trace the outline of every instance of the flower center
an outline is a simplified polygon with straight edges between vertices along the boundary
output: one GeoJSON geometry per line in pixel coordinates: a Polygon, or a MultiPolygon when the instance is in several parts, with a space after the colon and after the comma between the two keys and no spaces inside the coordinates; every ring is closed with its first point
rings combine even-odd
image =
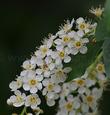
{"type": "Polygon", "coordinates": [[[37,99],[35,97],[31,96],[30,99],[31,104],[32,103],[36,103],[37,101],[37,99]]]}
{"type": "Polygon", "coordinates": [[[30,64],[29,63],[26,67],[26,69],[32,69],[32,65],[30,64]]]}
{"type": "Polygon", "coordinates": [[[76,81],[78,85],[82,86],[83,84],[84,86],[84,80],[81,79],[76,81]]]}
{"type": "Polygon", "coordinates": [[[60,57],[63,58],[64,58],[65,54],[62,50],[59,54],[60,57]]]}
{"type": "Polygon", "coordinates": [[[48,65],[46,64],[45,63],[42,67],[43,70],[47,70],[48,69],[48,65]]]}
{"type": "Polygon", "coordinates": [[[45,54],[45,53],[49,50],[45,47],[40,50],[45,54]]]}
{"type": "Polygon", "coordinates": [[[67,43],[70,41],[70,38],[68,37],[64,37],[63,40],[66,44],[67,43]]]}
{"type": "Polygon", "coordinates": [[[37,84],[37,81],[35,79],[31,79],[29,82],[30,85],[33,86],[37,84]]]}
{"type": "Polygon", "coordinates": [[[54,86],[52,83],[49,83],[47,87],[48,91],[52,91],[54,86]]]}
{"type": "Polygon", "coordinates": [[[17,80],[17,84],[20,88],[22,85],[22,81],[21,80],[17,80]]]}
{"type": "Polygon", "coordinates": [[[62,77],[64,74],[63,70],[58,70],[56,73],[57,78],[58,77],[62,77]]]}
{"type": "Polygon", "coordinates": [[[82,44],[80,41],[76,41],[78,42],[75,42],[75,46],[78,48],[79,48],[83,45],[82,44]]]}
{"type": "Polygon", "coordinates": [[[72,111],[73,107],[73,103],[72,102],[68,102],[65,106],[68,111],[72,111]]]}
{"type": "Polygon", "coordinates": [[[97,70],[98,72],[102,72],[103,74],[104,70],[104,65],[102,64],[98,64],[97,66],[97,70]]]}
{"type": "Polygon", "coordinates": [[[22,97],[17,95],[16,98],[18,102],[22,101],[22,97]]]}
{"type": "Polygon", "coordinates": [[[87,96],[87,102],[92,103],[93,101],[93,96],[87,96]]]}
{"type": "Polygon", "coordinates": [[[86,28],[86,24],[85,23],[81,23],[80,25],[80,29],[82,29],[82,30],[86,28]]]}

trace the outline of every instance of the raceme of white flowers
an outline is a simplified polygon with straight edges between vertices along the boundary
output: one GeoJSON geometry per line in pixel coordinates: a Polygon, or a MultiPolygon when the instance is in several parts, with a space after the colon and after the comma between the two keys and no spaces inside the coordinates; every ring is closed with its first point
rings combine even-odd
{"type": "MultiPolygon", "coordinates": [[[[61,29],[54,35],[49,35],[49,38],[44,40],[42,45],[39,47],[37,49],[31,57],[31,59],[29,59],[23,62],[22,67],[23,69],[20,74],[16,79],[9,84],[10,90],[15,93],[7,100],[8,105],[12,105],[15,107],[22,107],[20,106],[30,107],[32,110],[37,111],[35,114],[38,115],[43,112],[41,108],[40,109],[40,104],[42,104],[42,100],[41,100],[38,94],[39,90],[45,98],[48,106],[54,106],[57,100],[59,99],[59,106],[58,110],[57,115],[94,115],[97,110],[97,102],[100,97],[101,97],[103,89],[101,86],[106,79],[104,72],[104,67],[103,63],[99,63],[96,68],[91,74],[92,75],[88,75],[87,70],[83,76],[66,83],[65,82],[68,77],[68,73],[71,72],[72,68],[70,67],[65,67],[64,64],[66,63],[70,63],[72,59],[71,60],[71,56],[73,56],[79,54],[79,53],[83,55],[87,53],[88,47],[87,49],[87,44],[89,44],[90,39],[84,36],[94,35],[94,32],[97,24],[96,23],[92,23],[80,17],[76,20],[72,19],[72,21],[67,20],[66,24],[65,24],[59,28],[61,29]]],[[[32,115],[32,112],[27,114],[32,115]]]]}

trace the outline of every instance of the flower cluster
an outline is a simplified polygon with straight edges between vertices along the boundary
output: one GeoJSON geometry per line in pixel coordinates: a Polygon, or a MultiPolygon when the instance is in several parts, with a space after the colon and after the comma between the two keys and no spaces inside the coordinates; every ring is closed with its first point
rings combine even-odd
{"type": "Polygon", "coordinates": [[[72,19],[71,23],[69,20],[62,26],[61,26],[59,31],[54,35],[49,35],[49,38],[44,40],[42,45],[39,47],[37,49],[31,57],[31,59],[29,59],[23,62],[22,66],[23,70],[21,72],[19,76],[17,76],[16,80],[11,82],[9,86],[12,92],[14,92],[14,96],[13,94],[7,101],[8,105],[12,105],[15,107],[19,107],[23,106],[30,107],[33,109],[31,110],[37,111],[36,115],[40,114],[42,111],[40,108],[41,100],[38,94],[39,90],[45,98],[48,106],[52,106],[55,105],[56,100],[60,99],[59,104],[59,108],[58,115],[75,115],[76,112],[77,114],[78,115],[82,115],[90,111],[94,112],[97,106],[96,102],[102,94],[102,90],[99,85],[98,89],[91,86],[95,86],[98,80],[98,82],[103,83],[101,81],[105,80],[104,72],[104,68],[100,63],[97,67],[95,72],[93,73],[96,75],[92,76],[86,75],[86,77],[82,78],[74,79],[72,82],[66,83],[65,82],[68,77],[68,73],[73,70],[72,69],[71,67],[64,67],[65,63],[70,63],[72,59],[71,60],[71,56],[78,55],[76,54],[81,53],[82,55],[87,53],[87,45],[89,42],[89,38],[85,37],[86,35],[90,36],[89,35],[93,34],[97,24],[96,23],[92,24],[88,22],[81,17],[76,20],[72,19]],[[97,78],[93,76],[98,76],[97,78]],[[75,97],[74,95],[75,92],[75,97]]]}
{"type": "Polygon", "coordinates": [[[93,71],[89,75],[87,71],[85,73],[82,77],[74,79],[73,81],[66,83],[63,84],[62,92],[60,96],[59,105],[59,109],[57,113],[57,115],[96,115],[98,111],[98,102],[102,95],[103,91],[103,85],[107,79],[106,78],[104,69],[104,65],[101,63],[99,63],[93,71]]]}

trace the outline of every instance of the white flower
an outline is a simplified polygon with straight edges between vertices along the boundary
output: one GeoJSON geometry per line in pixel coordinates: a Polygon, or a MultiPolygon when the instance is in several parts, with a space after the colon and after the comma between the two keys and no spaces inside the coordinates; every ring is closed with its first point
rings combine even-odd
{"type": "Polygon", "coordinates": [[[23,68],[28,70],[29,69],[35,69],[36,66],[33,62],[32,64],[30,60],[25,60],[27,61],[24,61],[22,66],[23,68]]]}
{"type": "Polygon", "coordinates": [[[41,81],[43,80],[43,77],[39,75],[34,75],[30,73],[28,76],[24,77],[23,82],[23,88],[25,91],[29,91],[29,89],[31,93],[36,93],[37,91],[42,89],[42,85],[41,81]]]}
{"type": "Polygon", "coordinates": [[[59,102],[60,112],[61,110],[62,114],[63,115],[64,112],[64,115],[75,115],[76,113],[76,109],[77,111],[80,107],[80,100],[78,98],[74,98],[72,95],[68,95],[66,101],[65,99],[61,99],[59,102]]]}
{"type": "Polygon", "coordinates": [[[32,109],[36,109],[38,106],[39,104],[40,106],[41,101],[38,95],[36,94],[33,94],[29,95],[26,97],[25,106],[29,107],[29,105],[32,109]]]}
{"type": "Polygon", "coordinates": [[[66,50],[60,47],[58,48],[60,49],[56,49],[59,51],[57,51],[56,64],[59,65],[62,63],[63,60],[65,63],[69,63],[71,60],[71,58],[66,51],[66,50]]]}
{"type": "Polygon", "coordinates": [[[46,57],[44,62],[41,66],[40,65],[38,69],[36,69],[36,73],[39,75],[41,75],[45,77],[50,77],[51,72],[55,67],[55,65],[52,61],[51,57],[46,57]]]}
{"type": "Polygon", "coordinates": [[[12,91],[16,91],[18,89],[22,87],[22,77],[20,76],[18,76],[16,80],[17,81],[12,81],[9,85],[9,86],[12,91]]]}
{"type": "Polygon", "coordinates": [[[48,56],[49,50],[50,52],[49,46],[45,45],[41,45],[39,49],[39,50],[36,51],[35,54],[37,57],[44,58],[47,54],[48,56]]]}
{"type": "Polygon", "coordinates": [[[35,113],[35,115],[43,114],[44,113],[42,109],[38,107],[32,111],[36,112],[35,113]]]}
{"type": "Polygon", "coordinates": [[[63,68],[62,66],[58,66],[55,70],[54,68],[53,75],[51,75],[52,80],[56,83],[64,82],[67,78],[67,75],[70,71],[71,73],[72,68],[68,67],[63,68]]]}
{"type": "Polygon", "coordinates": [[[99,8],[93,8],[93,7],[88,11],[98,17],[102,17],[101,16],[104,10],[105,9],[100,7],[102,6],[97,7],[99,8]]]}
{"type": "Polygon", "coordinates": [[[98,65],[97,63],[96,69],[98,73],[104,73],[105,71],[104,64],[100,63],[98,65]]]}
{"type": "Polygon", "coordinates": [[[73,83],[73,87],[74,87],[78,89],[78,93],[81,94],[85,93],[87,87],[85,87],[86,84],[84,79],[80,78],[78,78],[74,80],[73,83]],[[74,84],[74,82],[75,82],[75,83],[74,84]]]}
{"type": "Polygon", "coordinates": [[[65,25],[60,27],[60,31],[57,32],[56,35],[62,35],[67,32],[71,30],[72,26],[73,28],[74,19],[72,19],[71,23],[68,19],[66,23],[67,24],[63,24],[65,25]]]}
{"type": "Polygon", "coordinates": [[[51,48],[52,47],[54,42],[53,41],[56,37],[56,35],[51,35],[50,34],[49,39],[44,39],[43,44],[47,46],[49,47],[47,48],[51,48]]]}
{"type": "Polygon", "coordinates": [[[85,20],[81,17],[76,20],[77,28],[80,30],[82,30],[86,33],[90,32],[90,24],[85,22],[85,20]]]}
{"type": "Polygon", "coordinates": [[[59,98],[59,94],[61,90],[61,86],[57,84],[56,84],[50,79],[45,79],[44,81],[43,79],[44,90],[43,88],[42,94],[46,96],[46,101],[48,106],[52,106],[55,105],[55,100],[59,98]]]}
{"type": "Polygon", "coordinates": [[[99,65],[98,63],[96,67],[97,75],[96,76],[99,80],[100,81],[105,81],[106,80],[106,76],[104,75],[105,71],[105,68],[103,63],[99,63],[99,65]]]}
{"type": "Polygon", "coordinates": [[[69,46],[71,49],[71,54],[76,55],[79,51],[82,55],[83,54],[87,53],[87,49],[86,45],[89,41],[88,38],[82,38],[77,35],[74,37],[74,41],[72,41],[69,45],[69,46]]]}
{"type": "Polygon", "coordinates": [[[62,90],[61,89],[60,85],[56,84],[50,79],[45,79],[44,81],[43,79],[43,84],[45,88],[43,90],[43,95],[45,95],[49,92],[53,92],[58,93],[62,90]]]}
{"type": "Polygon", "coordinates": [[[90,87],[95,85],[96,84],[96,80],[95,79],[87,78],[85,80],[86,87],[90,87]]]}
{"type": "Polygon", "coordinates": [[[18,107],[22,107],[20,106],[24,105],[25,100],[26,96],[24,93],[22,95],[21,92],[18,90],[17,89],[14,93],[16,94],[14,95],[12,95],[8,100],[9,103],[9,100],[12,105],[13,103],[13,106],[18,107]]]}
{"type": "Polygon", "coordinates": [[[61,93],[60,94],[60,98],[63,99],[71,93],[71,87],[70,83],[63,83],[61,93]]]}
{"type": "Polygon", "coordinates": [[[30,61],[31,61],[32,64],[37,64],[35,65],[39,66],[43,64],[43,59],[40,57],[32,56],[30,61]]]}
{"type": "Polygon", "coordinates": [[[86,90],[85,94],[87,94],[82,96],[83,102],[84,103],[88,105],[93,111],[95,110],[98,103],[97,104],[98,99],[102,96],[102,92],[103,90],[102,89],[94,88],[92,90],[88,90],[90,89],[86,90]]]}
{"type": "Polygon", "coordinates": [[[69,42],[71,42],[72,34],[71,36],[72,32],[71,34],[69,33],[67,34],[62,35],[58,36],[61,38],[56,39],[54,42],[55,44],[59,46],[60,45],[64,46],[68,45],[69,42]]]}

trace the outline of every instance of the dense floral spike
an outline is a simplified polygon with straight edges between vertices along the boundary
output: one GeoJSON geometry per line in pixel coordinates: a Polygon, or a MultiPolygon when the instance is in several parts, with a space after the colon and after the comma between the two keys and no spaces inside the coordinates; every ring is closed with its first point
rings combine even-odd
{"type": "MultiPolygon", "coordinates": [[[[41,91],[43,96],[45,96],[46,100],[48,106],[54,106],[57,100],[59,99],[59,109],[57,115],[75,115],[73,114],[82,115],[88,115],[95,112],[97,108],[97,100],[101,97],[102,91],[102,89],[100,83],[102,84],[106,79],[104,73],[104,68],[103,64],[98,64],[96,68],[96,70],[94,70],[94,76],[90,75],[86,72],[85,75],[80,78],[74,79],[73,81],[66,83],[65,82],[68,77],[68,73],[73,69],[70,67],[64,67],[64,63],[70,63],[72,59],[71,58],[72,55],[78,55],[76,54],[80,53],[83,55],[87,53],[88,47],[87,49],[87,45],[89,42],[89,37],[87,38],[86,39],[85,35],[92,35],[95,29],[97,24],[92,24],[88,22],[81,17],[75,21],[74,19],[70,22],[71,21],[67,21],[67,23],[60,27],[60,30],[54,35],[49,35],[49,38],[44,39],[43,44],[39,47],[37,49],[30,59],[24,61],[22,66],[23,70],[21,71],[20,76],[17,77],[15,81],[13,81],[9,84],[10,90],[15,93],[7,100],[8,105],[12,105],[15,107],[20,107],[24,105],[25,107],[29,107],[34,111],[36,115],[38,115],[43,112],[39,107],[39,105],[43,103],[37,93],[39,91],[41,91]],[[100,87],[96,87],[95,86],[96,83],[98,83],[100,87]],[[75,29],[72,25],[76,25],[75,29]],[[90,88],[94,86],[95,87],[96,88],[90,88]]],[[[32,115],[32,113],[28,113],[28,115],[32,115]]]]}
{"type": "Polygon", "coordinates": [[[98,100],[101,98],[103,90],[103,86],[102,83],[106,83],[105,82],[107,79],[105,75],[104,71],[99,74],[98,70],[97,72],[97,68],[100,65],[102,68],[103,64],[99,64],[97,66],[92,72],[94,74],[88,75],[86,70],[85,74],[80,78],[77,78],[70,82],[66,83],[65,82],[62,86],[62,90],[63,89],[61,94],[60,95],[59,105],[59,109],[57,113],[57,115],[88,115],[95,115],[93,114],[97,113],[98,105],[98,100]],[[103,79],[100,79],[100,77],[102,78],[103,76],[103,79]],[[95,70],[95,75],[94,73],[95,70]]]}

